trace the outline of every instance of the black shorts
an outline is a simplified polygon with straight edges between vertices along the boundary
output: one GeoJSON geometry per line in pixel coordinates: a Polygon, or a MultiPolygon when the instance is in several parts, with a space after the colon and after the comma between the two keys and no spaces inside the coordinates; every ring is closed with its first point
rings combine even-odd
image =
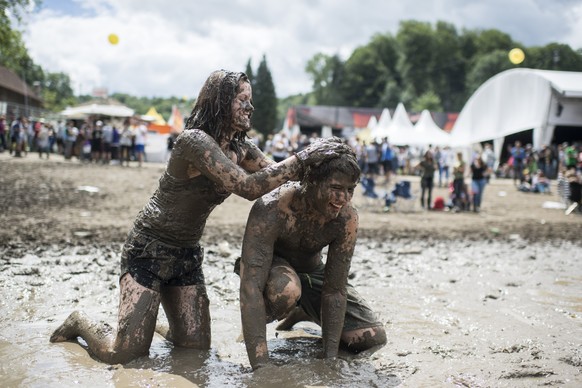
{"type": "Polygon", "coordinates": [[[121,262],[121,277],[128,272],[142,286],[159,292],[163,286],[179,286],[204,285],[205,283],[202,267],[204,252],[202,247],[198,246],[192,248],[178,247],[162,243],[155,238],[131,231],[127,238],[122,251],[121,262]]]}

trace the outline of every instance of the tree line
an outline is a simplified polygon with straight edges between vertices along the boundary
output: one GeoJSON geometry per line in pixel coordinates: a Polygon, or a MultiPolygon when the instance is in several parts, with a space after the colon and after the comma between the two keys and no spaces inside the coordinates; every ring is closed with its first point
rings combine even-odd
{"type": "MultiPolygon", "coordinates": [[[[519,67],[568,71],[582,71],[582,47],[575,50],[566,44],[552,43],[542,46],[527,47],[512,39],[510,35],[497,29],[473,30],[463,29],[459,31],[454,25],[440,20],[435,23],[407,20],[401,22],[396,34],[380,33],[373,36],[367,44],[357,47],[345,61],[337,54],[316,53],[306,64],[305,70],[313,82],[311,92],[278,99],[265,54],[255,71],[248,60],[245,70],[252,84],[254,104],[253,125],[261,133],[267,135],[280,128],[289,107],[295,105],[322,105],[383,108],[394,107],[402,101],[409,111],[419,112],[423,110],[455,112],[460,111],[467,100],[480,85],[496,74],[509,69],[519,67]],[[525,60],[519,64],[512,64],[507,55],[512,48],[521,48],[525,53],[525,60]]],[[[68,74],[46,72],[30,58],[20,31],[12,27],[6,9],[18,21],[26,10],[27,0],[0,0],[0,38],[0,65],[7,67],[29,83],[33,80],[39,83],[41,97],[47,110],[58,112],[69,106],[89,100],[91,96],[75,96],[68,74]]],[[[177,105],[185,116],[189,113],[195,101],[178,98],[138,97],[120,93],[111,96],[143,115],[153,105],[163,117],[170,117],[172,105],[177,105]]]]}

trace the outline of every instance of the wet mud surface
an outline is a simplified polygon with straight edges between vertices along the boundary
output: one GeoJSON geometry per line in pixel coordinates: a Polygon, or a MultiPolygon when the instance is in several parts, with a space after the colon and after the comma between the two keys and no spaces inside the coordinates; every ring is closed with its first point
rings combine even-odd
{"type": "Polygon", "coordinates": [[[354,200],[360,209],[360,237],[352,263],[350,280],[387,326],[388,344],[373,355],[342,354],[338,360],[319,360],[320,329],[312,324],[298,324],[291,332],[275,332],[274,324],[268,325],[268,344],[275,366],[251,373],[241,334],[237,276],[232,272],[251,202],[231,196],[210,218],[203,240],[206,252],[204,268],[211,303],[212,347],[208,353],[175,348],[156,334],[149,355],[125,365],[110,366],[94,361],[79,343],[50,344],[49,335],[74,310],[82,310],[92,317],[115,325],[119,292],[118,276],[121,245],[134,217],[154,189],[164,166],[150,164],[141,169],[36,160],[36,154],[19,161],[0,153],[0,367],[0,386],[83,386],[124,387],[128,386],[203,387],[293,387],[316,386],[342,387],[439,386],[502,387],[556,386],[577,388],[582,382],[582,258],[580,236],[582,217],[542,207],[544,201],[558,201],[558,197],[518,193],[509,181],[494,182],[486,188],[482,214],[424,212],[409,202],[386,214],[379,203],[358,196],[354,200]]]}

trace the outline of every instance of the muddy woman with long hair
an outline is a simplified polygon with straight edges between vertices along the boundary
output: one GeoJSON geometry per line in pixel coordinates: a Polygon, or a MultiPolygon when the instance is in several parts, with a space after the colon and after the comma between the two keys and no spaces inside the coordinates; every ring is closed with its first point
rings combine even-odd
{"type": "Polygon", "coordinates": [[[101,361],[112,364],[125,363],[135,358],[148,354],[154,333],[160,302],[170,325],[161,334],[176,346],[204,349],[210,349],[211,337],[209,302],[202,270],[203,250],[199,243],[208,217],[213,209],[233,193],[251,201],[289,181],[301,179],[305,169],[336,155],[341,149],[335,141],[319,141],[298,153],[278,163],[267,158],[256,145],[247,140],[247,133],[251,128],[251,117],[253,110],[251,85],[245,73],[219,70],[210,74],[202,88],[184,130],[177,138],[165,171],[159,181],[159,186],[137,217],[124,245],[121,256],[120,299],[116,333],[106,323],[94,323],[83,313],[75,311],[52,334],[50,342],[61,342],[81,338],[87,343],[88,351],[101,361]]]}

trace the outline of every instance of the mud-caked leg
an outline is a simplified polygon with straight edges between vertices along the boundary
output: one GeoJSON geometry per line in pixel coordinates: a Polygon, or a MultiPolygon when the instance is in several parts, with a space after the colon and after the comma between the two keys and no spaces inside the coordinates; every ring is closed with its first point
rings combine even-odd
{"type": "Polygon", "coordinates": [[[112,327],[105,323],[96,323],[90,320],[88,316],[79,312],[73,312],[65,321],[50,337],[50,342],[60,342],[75,339],[80,336],[87,344],[88,351],[101,361],[112,364],[128,362],[135,358],[148,354],[154,332],[160,300],[159,293],[144,287],[137,283],[130,275],[126,273],[120,281],[120,299],[117,334],[113,335],[112,327]]]}
{"type": "Polygon", "coordinates": [[[169,327],[157,329],[157,332],[173,343],[177,346],[206,350],[210,348],[211,340],[210,314],[209,309],[209,301],[206,290],[205,285],[193,285],[191,286],[167,287],[162,290],[162,305],[168,319],[169,327]]]}

